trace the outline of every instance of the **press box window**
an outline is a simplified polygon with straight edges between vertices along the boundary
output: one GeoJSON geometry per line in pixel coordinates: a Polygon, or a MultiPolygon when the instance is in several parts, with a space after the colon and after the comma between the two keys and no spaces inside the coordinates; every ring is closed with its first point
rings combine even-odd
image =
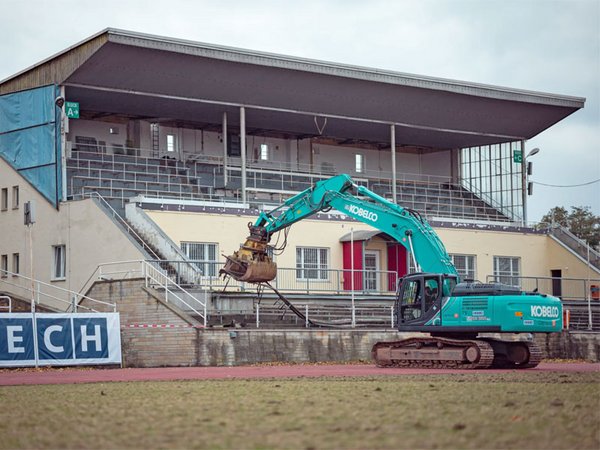
{"type": "Polygon", "coordinates": [[[1,195],[0,204],[0,208],[3,212],[4,211],[8,209],[8,188],[2,188],[1,195]]]}
{"type": "Polygon", "coordinates": [[[64,245],[52,246],[53,252],[52,279],[53,280],[62,280],[66,278],[66,246],[64,245]]]}
{"type": "Polygon", "coordinates": [[[13,186],[12,191],[12,208],[14,209],[18,209],[19,207],[19,186],[13,186]]]}
{"type": "Polygon", "coordinates": [[[364,155],[360,154],[355,154],[355,172],[358,173],[363,173],[364,171],[364,155]]]}
{"type": "Polygon", "coordinates": [[[260,147],[260,160],[265,161],[269,159],[269,148],[267,144],[261,144],[260,147]]]}
{"type": "Polygon", "coordinates": [[[167,151],[170,152],[174,152],[176,149],[176,136],[173,134],[167,134],[167,151]]]}

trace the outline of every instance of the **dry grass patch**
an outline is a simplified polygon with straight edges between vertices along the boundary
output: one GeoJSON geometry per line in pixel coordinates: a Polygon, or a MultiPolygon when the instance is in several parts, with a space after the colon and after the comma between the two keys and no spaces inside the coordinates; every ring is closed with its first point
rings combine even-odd
{"type": "Polygon", "coordinates": [[[373,448],[600,448],[600,373],[528,373],[514,372],[501,375],[450,375],[379,377],[366,379],[344,378],[154,382],[8,387],[0,388],[0,448],[208,448],[239,449],[288,448],[292,449],[373,448]]]}

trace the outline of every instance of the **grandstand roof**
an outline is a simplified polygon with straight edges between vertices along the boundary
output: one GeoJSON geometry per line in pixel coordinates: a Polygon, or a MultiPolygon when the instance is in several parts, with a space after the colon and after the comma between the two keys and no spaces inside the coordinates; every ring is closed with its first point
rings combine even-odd
{"type": "Polygon", "coordinates": [[[249,133],[269,130],[302,137],[322,134],[329,137],[382,142],[389,142],[389,124],[397,124],[397,143],[436,148],[456,148],[531,138],[584,106],[585,99],[581,98],[429,77],[254,51],[144,34],[109,28],[47,59],[0,82],[0,94],[31,88],[52,83],[65,86],[67,100],[80,102],[82,111],[102,116],[116,114],[153,120],[218,125],[225,110],[229,113],[229,124],[235,127],[239,122],[238,106],[245,106],[249,133]]]}

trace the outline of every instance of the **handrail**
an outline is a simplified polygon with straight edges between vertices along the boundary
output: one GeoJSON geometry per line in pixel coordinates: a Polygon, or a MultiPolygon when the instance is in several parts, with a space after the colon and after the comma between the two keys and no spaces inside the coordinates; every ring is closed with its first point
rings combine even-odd
{"type": "Polygon", "coordinates": [[[93,308],[81,305],[79,305],[79,300],[84,299],[94,303],[107,306],[116,311],[116,304],[95,299],[68,289],[63,288],[19,274],[4,270],[0,270],[1,274],[11,275],[11,276],[29,281],[37,284],[37,290],[29,284],[26,286],[10,282],[4,278],[0,278],[0,283],[4,283],[24,290],[37,295],[37,304],[39,304],[39,297],[40,295],[68,304],[75,313],[79,307],[85,309],[95,312],[99,312],[93,308]],[[45,292],[41,292],[40,286],[43,286],[63,292],[67,294],[71,297],[70,301],[45,292]],[[80,299],[76,301],[73,299],[80,299]]]}
{"type": "Polygon", "coordinates": [[[101,202],[113,215],[126,229],[128,233],[136,238],[145,250],[152,256],[158,259],[161,259],[137,232],[129,225],[125,219],[120,216],[116,210],[106,201],[102,195],[95,191],[88,193],[90,198],[97,197],[101,202]]]}
{"type": "Polygon", "coordinates": [[[8,305],[6,306],[0,306],[0,308],[4,308],[8,309],[8,313],[12,313],[12,299],[10,296],[2,295],[0,296],[0,300],[4,299],[8,300],[8,305]]]}
{"type": "Polygon", "coordinates": [[[165,289],[165,300],[169,303],[169,294],[171,295],[181,302],[197,315],[203,318],[205,328],[207,324],[207,306],[206,302],[203,302],[176,283],[171,280],[162,270],[158,270],[147,261],[142,261],[143,272],[145,276],[146,284],[146,288],[150,285],[149,280],[152,280],[165,289]],[[202,307],[203,311],[201,312],[192,306],[180,296],[175,293],[170,287],[171,283],[175,289],[192,298],[202,307]],[[158,273],[159,278],[152,276],[152,273],[158,273]]]}

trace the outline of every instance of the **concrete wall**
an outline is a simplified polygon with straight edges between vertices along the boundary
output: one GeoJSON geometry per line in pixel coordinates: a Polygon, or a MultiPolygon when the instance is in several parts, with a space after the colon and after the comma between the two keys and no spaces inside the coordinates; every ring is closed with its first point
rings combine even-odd
{"type": "MultiPolygon", "coordinates": [[[[392,341],[418,335],[418,333],[402,333],[392,330],[317,330],[295,329],[290,330],[222,329],[200,329],[199,323],[172,305],[164,302],[159,294],[145,287],[142,279],[98,282],[90,290],[90,295],[100,300],[116,302],[121,319],[124,365],[128,367],[199,366],[241,365],[265,362],[314,362],[371,360],[371,348],[377,341],[392,341]],[[148,328],[143,325],[157,325],[160,327],[148,328]]],[[[550,335],[537,335],[536,340],[543,350],[545,357],[579,359],[598,361],[600,357],[600,333],[559,333],[550,335]]]]}
{"type": "Polygon", "coordinates": [[[144,281],[140,279],[100,282],[95,283],[89,293],[91,297],[99,300],[117,303],[117,310],[120,314],[123,362],[125,367],[195,366],[198,362],[198,328],[200,324],[174,306],[164,302],[158,294],[144,288],[144,281]],[[153,328],[148,325],[163,325],[164,327],[153,328]]]}
{"type": "MultiPolygon", "coordinates": [[[[77,291],[81,289],[98,264],[113,261],[120,261],[144,258],[137,248],[109,218],[92,199],[60,203],[58,210],[42,197],[38,191],[0,158],[0,188],[9,187],[9,194],[12,194],[12,186],[19,186],[20,198],[20,208],[0,212],[0,255],[9,253],[9,271],[13,272],[12,261],[12,253],[20,253],[20,274],[31,277],[31,264],[28,228],[23,225],[23,204],[28,201],[33,201],[36,206],[36,223],[32,226],[33,258],[33,278],[61,288],[77,291]],[[54,245],[66,245],[66,275],[64,279],[52,280],[53,249],[54,245]]],[[[0,282],[0,289],[28,299],[27,291],[0,282]]],[[[42,297],[41,301],[60,309],[65,309],[68,305],[42,297]]],[[[29,282],[15,278],[9,282],[29,286],[29,282]]],[[[59,294],[56,289],[52,295],[59,294]]]]}

